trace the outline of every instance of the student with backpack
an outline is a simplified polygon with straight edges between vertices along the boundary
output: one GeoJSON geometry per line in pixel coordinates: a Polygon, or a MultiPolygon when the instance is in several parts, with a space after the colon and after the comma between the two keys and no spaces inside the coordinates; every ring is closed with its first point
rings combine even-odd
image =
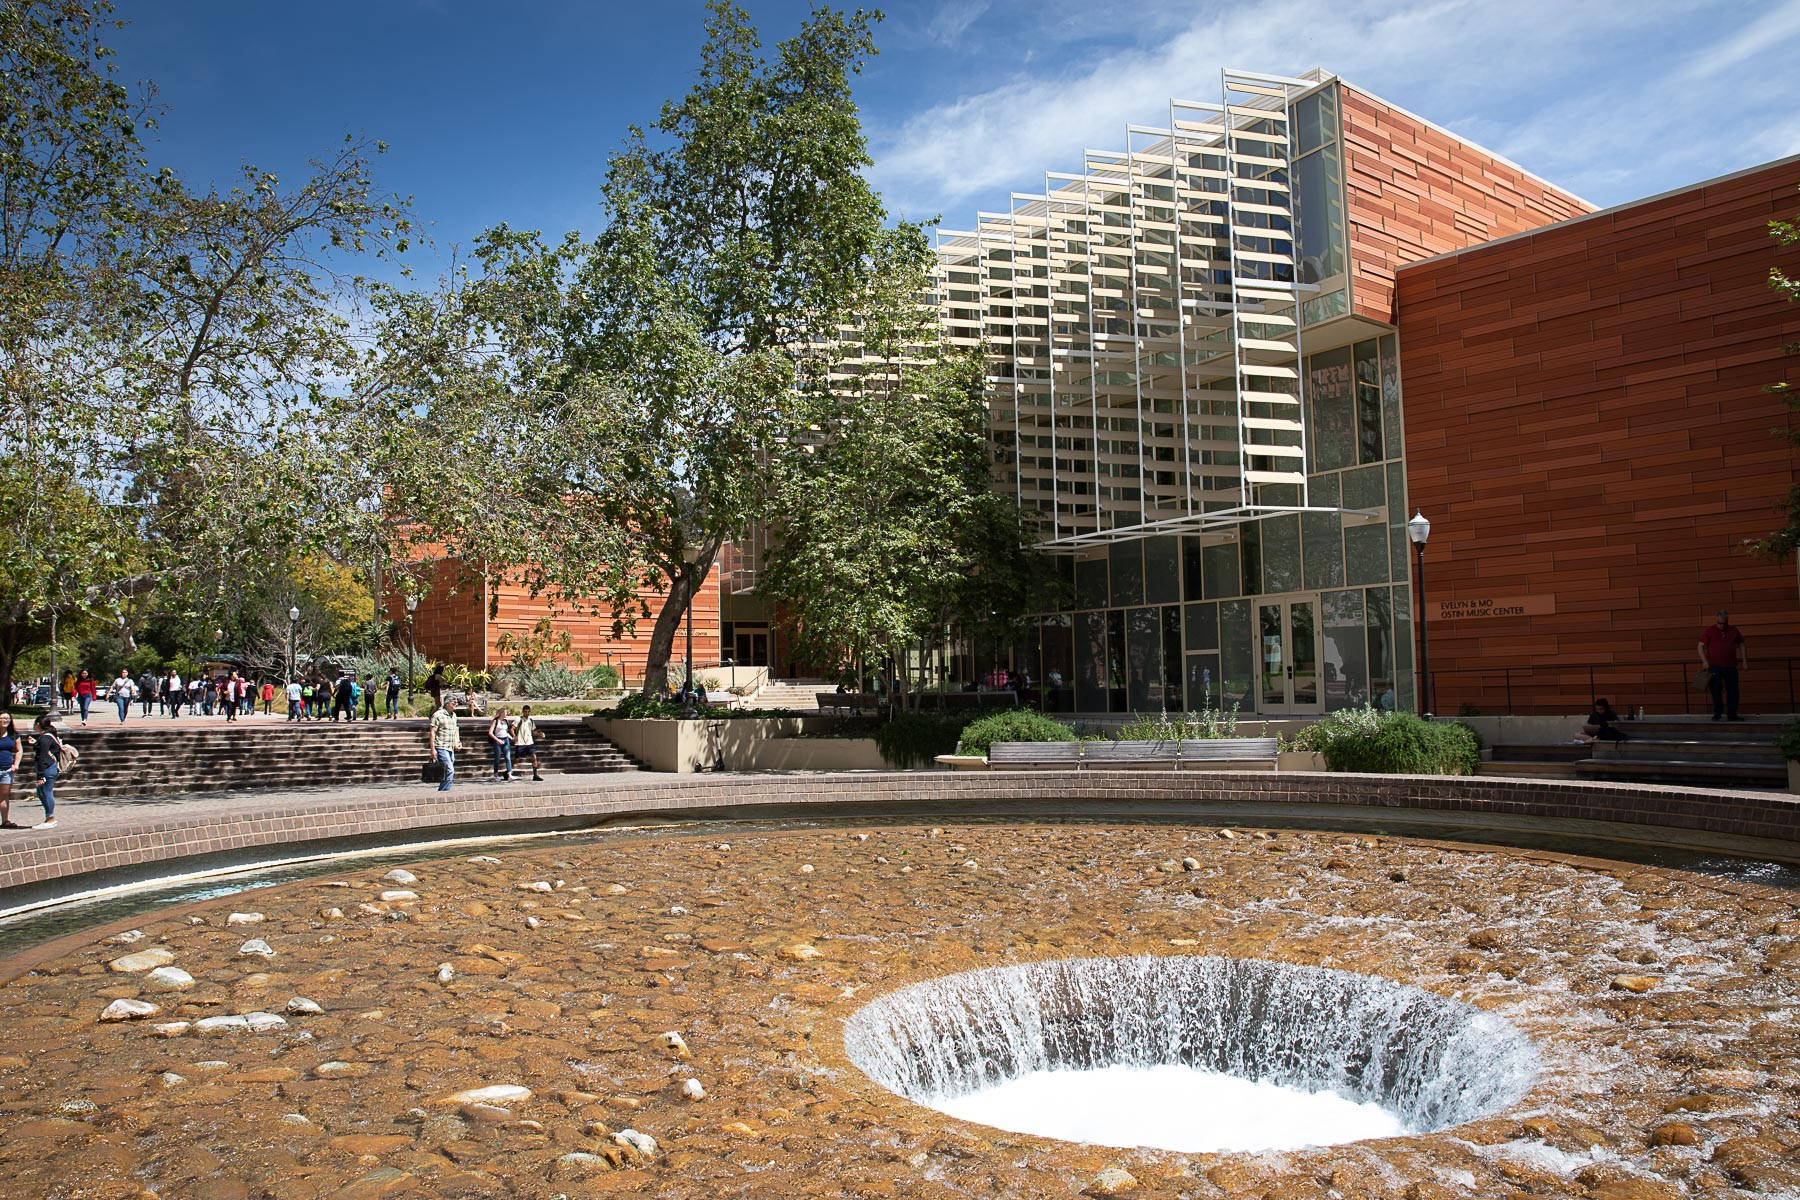
{"type": "Polygon", "coordinates": [[[44,820],[31,828],[44,830],[56,828],[54,787],[56,780],[74,768],[79,753],[55,732],[53,715],[44,712],[36,721],[33,742],[35,768],[39,781],[36,790],[44,809],[44,820]]]}

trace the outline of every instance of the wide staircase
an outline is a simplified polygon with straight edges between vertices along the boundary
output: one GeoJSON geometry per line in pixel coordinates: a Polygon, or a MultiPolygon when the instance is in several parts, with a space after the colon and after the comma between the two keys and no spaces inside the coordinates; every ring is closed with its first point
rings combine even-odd
{"type": "MultiPolygon", "coordinates": [[[[77,767],[57,788],[58,799],[239,790],[282,790],[418,781],[420,767],[427,759],[425,721],[415,720],[224,725],[214,728],[158,728],[154,718],[120,728],[65,730],[81,757],[77,767]]],[[[640,770],[640,763],[576,718],[540,718],[538,738],[545,776],[640,770]]],[[[491,774],[485,719],[461,720],[463,749],[458,755],[458,777],[474,783],[491,774]]],[[[25,797],[35,780],[28,754],[15,796],[25,797]]]]}
{"type": "Polygon", "coordinates": [[[1787,720],[1711,721],[1705,718],[1635,720],[1619,724],[1629,740],[1588,745],[1494,746],[1492,762],[1483,763],[1480,774],[1550,778],[1569,778],[1730,788],[1784,788],[1787,783],[1786,761],[1774,744],[1787,720]]]}
{"type": "Polygon", "coordinates": [[[753,696],[748,698],[745,706],[750,708],[809,711],[817,711],[816,695],[821,692],[832,691],[835,685],[816,679],[775,680],[771,679],[763,684],[753,696]]]}

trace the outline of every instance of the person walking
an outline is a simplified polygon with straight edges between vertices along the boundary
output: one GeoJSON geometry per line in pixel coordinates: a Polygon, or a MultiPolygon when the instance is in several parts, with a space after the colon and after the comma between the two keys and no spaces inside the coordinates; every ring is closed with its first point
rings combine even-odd
{"type": "Polygon", "coordinates": [[[1740,721],[1744,719],[1739,713],[1740,693],[1739,671],[1747,668],[1746,640],[1741,631],[1730,623],[1728,611],[1720,610],[1715,615],[1715,622],[1702,630],[1697,648],[1702,664],[1709,676],[1707,686],[1713,701],[1712,720],[1740,721]]]}
{"type": "Polygon", "coordinates": [[[131,701],[135,691],[135,686],[126,668],[121,667],[118,675],[109,686],[107,696],[115,705],[120,725],[125,722],[129,713],[131,701]]]}
{"type": "Polygon", "coordinates": [[[17,729],[10,712],[0,708],[0,829],[18,829],[22,827],[11,820],[10,805],[13,784],[22,762],[26,739],[17,729]]]}
{"type": "Polygon", "coordinates": [[[453,711],[447,705],[439,704],[431,718],[428,731],[428,746],[443,772],[438,791],[451,791],[454,776],[455,752],[461,748],[460,727],[453,711]]]}
{"type": "Polygon", "coordinates": [[[401,680],[396,670],[390,669],[386,682],[386,712],[389,719],[398,719],[399,701],[401,690],[401,680]]]}
{"type": "Polygon", "coordinates": [[[158,677],[147,668],[137,681],[136,687],[140,705],[140,715],[147,718],[158,704],[158,677]]]}
{"type": "Polygon", "coordinates": [[[442,697],[446,684],[443,665],[439,664],[434,667],[425,684],[425,689],[431,697],[434,710],[441,704],[442,697]]]}
{"type": "Polygon", "coordinates": [[[341,711],[344,721],[353,721],[355,717],[354,696],[355,683],[353,677],[346,673],[340,675],[333,690],[333,700],[331,714],[332,722],[337,723],[341,711]]]}
{"type": "Polygon", "coordinates": [[[296,722],[301,720],[303,715],[304,689],[302,684],[295,680],[289,680],[285,686],[285,694],[287,702],[287,721],[296,722]]]}
{"type": "Polygon", "coordinates": [[[42,830],[56,828],[54,787],[61,773],[60,760],[63,749],[62,739],[55,732],[53,715],[44,712],[35,723],[35,734],[32,739],[36,772],[38,778],[37,793],[44,810],[44,820],[31,828],[42,830]]]}
{"type": "Polygon", "coordinates": [[[74,686],[76,699],[79,706],[81,725],[86,726],[89,720],[90,710],[98,691],[96,683],[88,670],[84,668],[80,672],[74,686]]]}
{"type": "Polygon", "coordinates": [[[75,708],[76,684],[77,680],[75,673],[71,670],[65,670],[60,683],[61,704],[62,710],[66,712],[71,711],[75,708]]]}
{"type": "Polygon", "coordinates": [[[268,716],[272,715],[272,706],[275,695],[275,685],[269,680],[265,679],[260,682],[260,687],[263,715],[268,716]]]}
{"type": "Polygon", "coordinates": [[[364,720],[375,720],[377,716],[377,702],[375,685],[372,673],[366,673],[361,684],[362,710],[364,720]]]}
{"type": "Polygon", "coordinates": [[[513,736],[512,723],[507,715],[508,710],[501,706],[487,728],[487,736],[492,746],[494,780],[510,782],[514,779],[512,757],[512,742],[513,736]]]}
{"type": "Polygon", "coordinates": [[[538,754],[538,746],[537,729],[530,705],[524,704],[520,716],[514,725],[514,762],[527,757],[531,760],[532,780],[542,782],[541,766],[538,754]]]}
{"type": "Polygon", "coordinates": [[[171,719],[179,717],[183,694],[182,680],[175,668],[171,668],[163,681],[161,693],[165,710],[171,719]]]}

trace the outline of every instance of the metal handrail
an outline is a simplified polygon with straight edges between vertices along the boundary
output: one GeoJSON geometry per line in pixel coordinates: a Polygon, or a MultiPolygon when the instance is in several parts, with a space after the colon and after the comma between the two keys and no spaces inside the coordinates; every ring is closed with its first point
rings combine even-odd
{"type": "MultiPolygon", "coordinates": [[[[1601,662],[1509,663],[1429,670],[1431,690],[1442,715],[1470,709],[1489,715],[1522,715],[1518,708],[1530,704],[1536,711],[1566,713],[1585,709],[1592,699],[1603,694],[1620,710],[1641,705],[1648,710],[1688,714],[1711,710],[1707,689],[1695,685],[1702,668],[1696,658],[1601,662]],[[1571,680],[1586,686],[1579,696],[1571,680]],[[1520,699],[1533,694],[1557,699],[1520,699]]],[[[1745,707],[1766,711],[1800,712],[1800,656],[1753,656],[1739,678],[1745,707]]]]}

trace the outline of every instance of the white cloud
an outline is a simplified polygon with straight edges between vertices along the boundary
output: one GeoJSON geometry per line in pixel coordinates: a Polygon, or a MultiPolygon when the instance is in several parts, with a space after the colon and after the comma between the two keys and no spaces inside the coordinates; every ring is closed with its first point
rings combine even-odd
{"type": "Polygon", "coordinates": [[[875,131],[875,179],[897,211],[916,216],[943,210],[954,227],[971,208],[1003,208],[1008,190],[1040,188],[1044,170],[1079,170],[1083,147],[1121,148],[1126,124],[1165,125],[1168,98],[1216,99],[1222,66],[1295,75],[1318,65],[1504,154],[1531,170],[1603,204],[1632,198],[1796,150],[1791,90],[1770,85],[1790,75],[1783,46],[1800,36],[1800,0],[1754,4],[1741,0],[1393,0],[1242,0],[1235,4],[1205,3],[1171,26],[1169,5],[1146,5],[1156,30],[1119,44],[1120,31],[1133,29],[1132,5],[1087,11],[1115,42],[1085,58],[1069,29],[1059,24],[1038,56],[1026,25],[1010,61],[1033,65],[997,76],[988,57],[983,86],[916,111],[896,128],[875,131]]]}
{"type": "Polygon", "coordinates": [[[926,34],[932,41],[946,44],[956,42],[991,6],[984,0],[945,0],[926,28],[926,34]]]}

